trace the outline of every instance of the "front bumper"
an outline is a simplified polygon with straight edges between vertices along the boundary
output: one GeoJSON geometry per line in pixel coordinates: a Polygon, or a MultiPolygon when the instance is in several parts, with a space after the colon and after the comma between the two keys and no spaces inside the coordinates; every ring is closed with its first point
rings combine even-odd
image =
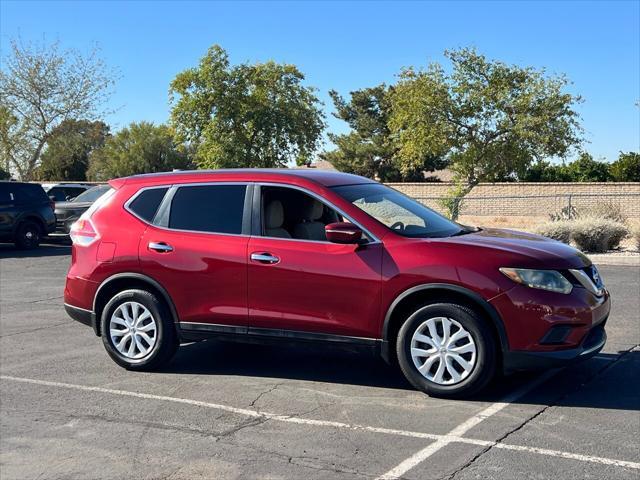
{"type": "Polygon", "coordinates": [[[591,329],[579,347],[562,350],[550,351],[509,351],[503,353],[503,370],[508,373],[525,370],[531,370],[548,369],[562,367],[590,358],[599,353],[605,345],[607,338],[605,327],[606,320],[591,329]]]}

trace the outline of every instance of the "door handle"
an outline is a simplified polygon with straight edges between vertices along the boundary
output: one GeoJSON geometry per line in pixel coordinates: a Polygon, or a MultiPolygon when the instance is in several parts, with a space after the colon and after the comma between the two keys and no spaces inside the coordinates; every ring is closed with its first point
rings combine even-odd
{"type": "Polygon", "coordinates": [[[161,253],[167,253],[173,251],[173,247],[163,242],[149,242],[148,246],[149,250],[152,250],[161,253]]]}
{"type": "Polygon", "coordinates": [[[252,253],[250,257],[251,260],[266,264],[277,264],[281,259],[267,252],[263,252],[261,253],[252,253]]]}

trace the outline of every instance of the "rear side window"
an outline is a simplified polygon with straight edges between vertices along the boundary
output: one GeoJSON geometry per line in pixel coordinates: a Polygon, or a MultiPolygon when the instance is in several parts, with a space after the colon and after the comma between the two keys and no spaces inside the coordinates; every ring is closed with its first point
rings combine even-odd
{"type": "Polygon", "coordinates": [[[168,189],[166,186],[162,188],[155,188],[143,190],[129,205],[129,209],[139,217],[149,222],[152,221],[168,189]]]}
{"type": "Polygon", "coordinates": [[[207,185],[205,186],[187,186],[178,188],[172,201],[169,223],[169,228],[196,231],[233,234],[242,234],[243,213],[246,185],[207,185]]]}
{"type": "Polygon", "coordinates": [[[15,203],[22,204],[39,203],[48,202],[49,200],[42,187],[38,184],[18,184],[14,186],[15,203]]]}

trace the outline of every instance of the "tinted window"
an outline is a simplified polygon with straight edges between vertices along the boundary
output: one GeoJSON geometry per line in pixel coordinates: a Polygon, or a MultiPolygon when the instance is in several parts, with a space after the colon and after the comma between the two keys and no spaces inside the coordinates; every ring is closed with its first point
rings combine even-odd
{"type": "Polygon", "coordinates": [[[73,199],[73,202],[92,202],[96,200],[111,188],[107,184],[102,186],[92,187],[79,195],[73,199]]]}
{"type": "Polygon", "coordinates": [[[65,191],[62,187],[54,187],[50,189],[49,189],[47,193],[48,197],[53,197],[55,202],[62,202],[66,201],[66,197],[67,195],[65,191]]]}
{"type": "MultiPolygon", "coordinates": [[[[150,222],[152,221],[163,198],[168,189],[169,188],[154,188],[150,189],[144,190],[129,204],[129,208],[137,215],[143,219],[150,222]]],[[[101,189],[104,187],[96,187],[101,189]]]]}
{"type": "Polygon", "coordinates": [[[242,185],[210,185],[206,186],[180,187],[173,198],[168,227],[177,229],[208,232],[235,234],[242,233],[243,212],[246,186],[242,185]]]}
{"type": "Polygon", "coordinates": [[[26,204],[33,203],[48,202],[48,199],[42,187],[38,184],[17,184],[12,187],[15,193],[15,201],[19,204],[26,204]]]}
{"type": "Polygon", "coordinates": [[[12,203],[13,199],[13,195],[10,191],[8,183],[0,182],[0,204],[8,204],[12,203]]]}

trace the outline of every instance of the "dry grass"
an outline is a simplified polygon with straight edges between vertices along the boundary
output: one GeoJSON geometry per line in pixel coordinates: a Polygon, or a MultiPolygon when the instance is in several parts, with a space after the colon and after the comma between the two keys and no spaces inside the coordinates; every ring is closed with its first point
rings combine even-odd
{"type": "MultiPolygon", "coordinates": [[[[464,215],[459,218],[459,222],[463,224],[483,227],[488,228],[497,228],[519,230],[533,233],[541,225],[549,221],[549,217],[548,212],[542,212],[543,214],[539,216],[472,216],[464,215]]],[[[635,252],[640,252],[640,245],[636,245],[636,240],[631,236],[621,241],[620,250],[630,253],[635,252]]],[[[640,218],[627,219],[627,224],[632,231],[640,231],[640,218]]]]}

